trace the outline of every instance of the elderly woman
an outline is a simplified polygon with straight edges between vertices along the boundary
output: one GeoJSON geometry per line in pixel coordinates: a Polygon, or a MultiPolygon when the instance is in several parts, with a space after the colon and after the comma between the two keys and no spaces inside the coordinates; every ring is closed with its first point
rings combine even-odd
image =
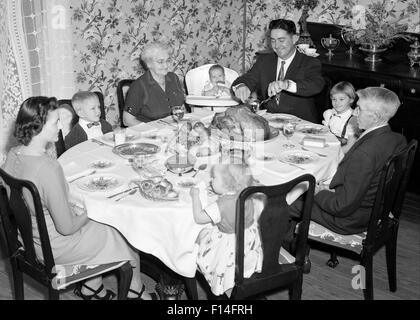
{"type": "Polygon", "coordinates": [[[160,42],[154,42],[145,45],[141,58],[147,66],[148,70],[144,74],[131,84],[130,88],[127,93],[123,115],[124,125],[131,126],[144,122],[148,122],[171,115],[171,106],[176,106],[183,105],[185,100],[184,92],[180,81],[175,73],[169,72],[170,58],[170,47],[160,42]]]}
{"type": "MultiPolygon", "coordinates": [[[[78,264],[89,265],[103,264],[121,261],[130,261],[135,269],[130,287],[129,297],[134,298],[151,299],[150,294],[144,291],[145,287],[140,278],[140,266],[139,255],[133,250],[116,230],[109,226],[90,220],[85,211],[69,203],[69,187],[65,179],[63,171],[59,163],[46,155],[46,144],[57,142],[60,122],[55,98],[39,97],[31,97],[23,102],[17,116],[14,134],[20,145],[10,150],[4,167],[5,171],[17,178],[32,181],[39,190],[54,259],[57,264],[70,265],[78,264]]],[[[109,300],[115,297],[115,293],[104,288],[101,277],[95,277],[88,280],[76,288],[75,294],[86,300],[96,299],[101,300],[109,300]]],[[[31,212],[33,222],[35,246],[37,254],[42,260],[42,252],[36,225],[35,213],[31,212]]]]}

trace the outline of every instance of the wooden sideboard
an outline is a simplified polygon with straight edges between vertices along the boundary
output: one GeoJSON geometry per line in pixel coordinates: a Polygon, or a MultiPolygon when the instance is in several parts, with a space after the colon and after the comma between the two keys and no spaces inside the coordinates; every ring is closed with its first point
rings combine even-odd
{"type": "MultiPolygon", "coordinates": [[[[402,103],[396,115],[391,119],[390,124],[393,130],[401,133],[409,140],[416,139],[420,142],[420,66],[410,67],[409,61],[407,55],[410,49],[410,43],[404,41],[400,41],[381,55],[383,60],[374,64],[364,61],[366,54],[356,49],[354,54],[350,56],[346,51],[348,48],[342,43],[343,41],[340,36],[340,27],[332,25],[315,23],[308,23],[308,28],[312,39],[320,54],[318,58],[322,63],[324,76],[331,81],[332,85],[340,81],[348,81],[352,83],[356,89],[363,88],[370,86],[381,86],[389,89],[397,93],[402,103]],[[340,39],[341,44],[334,52],[332,58],[325,55],[326,51],[322,46],[320,40],[323,37],[328,37],[330,33],[336,38],[340,39]]],[[[408,190],[413,192],[420,193],[420,151],[417,152],[411,177],[409,184],[408,190]]],[[[420,39],[420,34],[411,34],[415,36],[420,39]]]]}

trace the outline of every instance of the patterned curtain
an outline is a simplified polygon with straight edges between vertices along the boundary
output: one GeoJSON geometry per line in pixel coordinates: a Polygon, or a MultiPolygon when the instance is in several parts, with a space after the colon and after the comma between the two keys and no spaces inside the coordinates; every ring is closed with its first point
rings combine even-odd
{"type": "Polygon", "coordinates": [[[73,66],[72,31],[70,17],[70,0],[7,0],[0,2],[0,147],[0,165],[3,163],[7,150],[16,143],[11,135],[17,112],[21,103],[28,97],[38,95],[55,96],[59,98],[70,98],[75,91],[73,66]]]}
{"type": "Polygon", "coordinates": [[[22,10],[24,22],[23,27],[27,45],[27,51],[29,56],[31,83],[33,95],[56,96],[58,99],[63,98],[70,98],[74,94],[73,63],[71,18],[70,5],[70,0],[22,0],[22,10]]]}
{"type": "Polygon", "coordinates": [[[29,72],[27,55],[25,53],[25,42],[23,37],[22,20],[20,1],[7,0],[0,2],[0,166],[5,159],[6,151],[10,145],[14,144],[11,134],[14,122],[18,108],[21,102],[32,93],[30,83],[27,81],[29,72]]]}

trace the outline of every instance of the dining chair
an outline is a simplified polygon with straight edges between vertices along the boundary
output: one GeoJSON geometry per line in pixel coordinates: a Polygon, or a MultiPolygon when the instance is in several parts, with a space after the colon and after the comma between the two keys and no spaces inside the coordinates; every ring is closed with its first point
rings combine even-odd
{"type": "Polygon", "coordinates": [[[127,126],[124,124],[123,117],[123,113],[125,104],[125,100],[126,94],[131,84],[134,80],[132,79],[123,79],[118,82],[117,87],[117,97],[119,113],[120,121],[120,126],[123,128],[127,126]]]}
{"type": "Polygon", "coordinates": [[[319,243],[327,246],[331,251],[331,256],[327,263],[328,266],[334,268],[338,265],[337,255],[337,251],[350,255],[360,261],[360,264],[364,269],[365,278],[363,291],[365,300],[371,300],[374,298],[373,287],[373,255],[381,248],[385,245],[386,251],[386,258],[389,287],[391,292],[396,292],[396,254],[399,220],[406,189],[414,159],[417,147],[417,142],[414,138],[402,151],[394,155],[388,160],[383,169],[367,231],[359,234],[343,235],[334,232],[321,225],[311,221],[309,228],[309,241],[313,243],[319,243]]]}
{"type": "MultiPolygon", "coordinates": [[[[304,174],[286,183],[272,186],[250,186],[241,192],[237,201],[236,210],[236,224],[235,228],[236,238],[235,275],[234,286],[230,298],[234,300],[257,297],[269,291],[277,289],[289,289],[289,299],[296,300],[301,300],[304,266],[309,224],[314,195],[315,179],[311,174],[304,174]],[[249,197],[256,194],[264,194],[267,200],[258,221],[259,225],[263,254],[262,269],[260,273],[255,273],[249,278],[244,278],[245,202],[249,197]],[[304,205],[301,226],[296,237],[296,248],[294,257],[282,247],[284,236],[288,228],[288,205],[285,199],[288,193],[299,184],[307,184],[307,191],[303,194],[304,205]]],[[[194,292],[194,282],[190,280],[186,283],[188,291],[194,292]]]]}
{"type": "Polygon", "coordinates": [[[118,270],[119,277],[118,292],[118,299],[122,300],[126,298],[132,277],[132,268],[129,261],[123,261],[93,266],[85,265],[56,265],[53,256],[40,196],[37,188],[32,182],[15,178],[0,168],[0,177],[4,184],[0,184],[0,213],[2,220],[2,225],[6,239],[8,255],[11,263],[14,288],[14,296],[16,300],[24,300],[24,286],[23,277],[24,273],[48,288],[48,297],[52,300],[59,300],[59,291],[73,284],[89,278],[95,277],[109,271],[118,270]],[[38,257],[35,250],[33,232],[33,224],[36,220],[42,251],[42,257],[38,257]],[[35,219],[32,219],[24,192],[29,192],[32,199],[32,205],[35,211],[35,219]],[[9,197],[7,193],[6,186],[9,190],[9,197]]]}

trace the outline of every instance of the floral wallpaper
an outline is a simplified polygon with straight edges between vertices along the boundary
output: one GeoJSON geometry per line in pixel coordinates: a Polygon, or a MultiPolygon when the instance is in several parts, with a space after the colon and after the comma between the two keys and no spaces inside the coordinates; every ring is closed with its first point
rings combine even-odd
{"type": "MultiPolygon", "coordinates": [[[[136,78],[144,72],[137,61],[144,43],[158,39],[169,42],[173,49],[173,70],[182,78],[189,69],[205,63],[218,62],[241,73],[252,65],[256,52],[267,48],[266,31],[269,21],[276,18],[286,18],[298,21],[302,11],[296,9],[294,0],[140,0],[71,0],[73,25],[76,88],[86,90],[99,90],[104,94],[107,111],[107,121],[117,124],[118,110],[116,95],[116,85],[119,80],[125,78],[136,78]],[[245,30],[246,40],[243,44],[243,34],[245,30]],[[246,14],[246,19],[244,24],[244,10],[246,14]]],[[[351,25],[353,21],[354,8],[367,7],[376,3],[386,3],[386,10],[392,12],[390,16],[407,23],[411,32],[420,32],[419,12],[420,0],[386,0],[326,0],[319,1],[317,6],[310,12],[308,21],[347,25],[351,25]]]]}
{"type": "Polygon", "coordinates": [[[72,0],[74,35],[74,51],[77,88],[85,90],[99,90],[104,94],[107,111],[107,120],[112,123],[117,123],[118,109],[116,95],[116,84],[122,78],[138,78],[143,72],[138,59],[144,44],[154,40],[161,40],[169,43],[173,49],[173,70],[182,78],[188,70],[202,64],[218,62],[240,72],[242,57],[242,0],[213,0],[207,1],[191,0],[187,1],[169,0],[72,0]]]}

